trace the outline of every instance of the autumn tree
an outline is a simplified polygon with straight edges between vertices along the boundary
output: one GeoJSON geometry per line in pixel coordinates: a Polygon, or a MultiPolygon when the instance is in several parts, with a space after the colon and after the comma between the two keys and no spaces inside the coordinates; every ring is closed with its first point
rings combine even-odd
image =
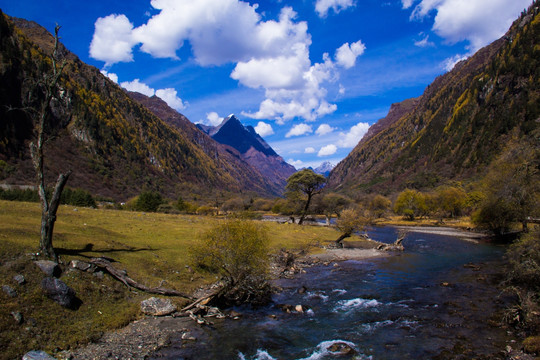
{"type": "Polygon", "coordinates": [[[342,233],[339,237],[335,242],[336,246],[342,248],[343,246],[342,241],[346,238],[350,237],[355,232],[363,230],[370,222],[370,218],[365,210],[361,208],[355,207],[357,208],[348,208],[342,211],[341,216],[337,219],[336,224],[336,228],[342,233]]]}
{"type": "Polygon", "coordinates": [[[425,198],[423,194],[416,190],[412,189],[406,189],[399,194],[395,202],[394,207],[395,214],[402,215],[409,220],[413,220],[417,217],[423,215],[426,211],[426,207],[425,198]]]}
{"type": "Polygon", "coordinates": [[[377,194],[370,199],[368,204],[368,208],[373,215],[377,218],[381,218],[389,209],[391,209],[392,204],[391,200],[384,196],[379,194],[377,194]]]}
{"type": "Polygon", "coordinates": [[[448,217],[453,218],[462,214],[465,208],[467,199],[467,193],[462,189],[457,187],[449,186],[441,187],[436,189],[434,198],[436,203],[437,208],[441,211],[442,214],[448,217]]]}
{"type": "Polygon", "coordinates": [[[334,215],[339,218],[343,210],[350,204],[352,200],[342,195],[335,193],[328,193],[314,201],[315,208],[318,214],[325,214],[327,226],[328,224],[329,226],[331,217],[334,215]]]}
{"type": "Polygon", "coordinates": [[[307,213],[313,196],[321,192],[326,184],[326,179],[323,175],[317,174],[312,169],[303,169],[290,176],[287,180],[286,191],[294,193],[303,193],[306,197],[305,203],[302,212],[299,222],[300,226],[302,224],[307,213]]]}
{"type": "Polygon", "coordinates": [[[488,228],[499,235],[509,230],[514,223],[521,223],[525,232],[528,226],[528,218],[540,216],[540,149],[526,143],[521,144],[510,146],[492,165],[482,184],[483,199],[478,210],[473,215],[473,220],[477,225],[488,228]]]}
{"type": "Polygon", "coordinates": [[[61,102],[62,95],[59,82],[66,64],[65,60],[59,64],[59,34],[60,26],[56,25],[55,29],[54,48],[53,52],[50,58],[52,64],[51,69],[48,73],[44,73],[39,79],[31,83],[26,101],[27,107],[26,109],[35,122],[36,139],[30,143],[30,151],[32,160],[36,175],[38,192],[42,210],[40,240],[39,248],[41,253],[49,258],[58,259],[53,247],[53,234],[54,226],[62,192],[69,178],[71,171],[59,174],[50,198],[47,197],[44,169],[44,147],[46,139],[47,126],[53,116],[52,111],[53,107],[61,102]]]}

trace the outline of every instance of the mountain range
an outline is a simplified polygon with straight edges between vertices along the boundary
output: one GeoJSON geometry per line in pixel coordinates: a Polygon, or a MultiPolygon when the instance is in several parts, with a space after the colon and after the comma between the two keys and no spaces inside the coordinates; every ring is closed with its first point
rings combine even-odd
{"type": "MultiPolygon", "coordinates": [[[[60,171],[74,170],[67,186],[83,188],[98,196],[123,201],[145,189],[158,191],[166,196],[174,198],[180,195],[213,197],[221,193],[240,193],[251,192],[266,196],[281,195],[283,182],[272,179],[248,163],[243,155],[229,146],[220,144],[158,98],[127,92],[102,74],[97,68],[86,64],[60,44],[58,53],[67,62],[60,83],[64,106],[55,106],[50,120],[46,150],[46,174],[48,182],[52,182],[60,171]]],[[[5,184],[32,184],[35,177],[27,145],[33,136],[33,119],[25,109],[25,97],[32,89],[44,72],[50,71],[50,55],[53,49],[54,37],[37,23],[9,17],[0,12],[0,117],[0,181],[5,184]]],[[[277,155],[268,147],[265,152],[271,154],[272,162],[277,155]]]]}
{"type": "MultiPolygon", "coordinates": [[[[252,126],[244,126],[233,113],[223,120],[221,124],[215,127],[198,124],[197,126],[215,140],[229,149],[233,149],[240,154],[241,158],[259,171],[274,184],[278,184],[282,190],[286,184],[286,180],[292,174],[297,171],[293,166],[285,162],[266,142],[263,138],[258,135],[252,126]]],[[[229,150],[233,153],[235,151],[229,150]]]]}
{"type": "MultiPolygon", "coordinates": [[[[55,104],[48,126],[45,158],[47,181],[52,183],[60,171],[74,170],[67,186],[83,188],[100,197],[124,201],[146,189],[157,191],[170,198],[183,197],[214,199],[231,194],[281,195],[287,178],[295,171],[249,126],[245,126],[232,114],[215,127],[194,124],[159,98],[126,91],[106,77],[96,68],[86,64],[60,44],[60,55],[67,63],[60,81],[60,97],[55,104]]],[[[327,176],[330,190],[353,195],[358,192],[392,194],[405,188],[427,189],[452,182],[471,183],[482,178],[489,166],[502,152],[517,143],[527,143],[538,148],[540,136],[540,44],[540,19],[536,0],[527,12],[523,12],[504,36],[455,66],[453,70],[435,79],[419,97],[393,104],[387,116],[375,123],[348,156],[331,170],[331,164],[315,170],[327,176]]],[[[34,173],[28,146],[34,135],[33,119],[27,107],[28,97],[44,74],[51,70],[50,58],[55,38],[38,24],[21,19],[12,18],[0,13],[0,183],[27,185],[34,183],[34,173]]]]}
{"type": "Polygon", "coordinates": [[[368,132],[346,158],[340,162],[330,174],[329,186],[335,190],[347,193],[363,192],[394,193],[405,188],[427,189],[453,181],[469,183],[482,178],[491,162],[503,151],[514,144],[527,142],[535,148],[539,148],[540,100],[540,19],[537,1],[521,15],[502,38],[483,48],[466,60],[457,63],[451,71],[438,77],[428,86],[420,97],[393,104],[387,116],[371,126],[368,132]]]}

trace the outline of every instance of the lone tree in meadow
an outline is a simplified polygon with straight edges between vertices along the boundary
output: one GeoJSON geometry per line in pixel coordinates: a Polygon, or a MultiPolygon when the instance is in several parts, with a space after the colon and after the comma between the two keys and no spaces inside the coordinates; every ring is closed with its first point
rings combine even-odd
{"type": "Polygon", "coordinates": [[[71,171],[59,174],[55,185],[49,200],[47,197],[44,170],[44,145],[46,141],[45,135],[47,126],[50,122],[53,106],[58,105],[62,97],[60,89],[59,82],[66,64],[65,60],[58,64],[59,56],[58,50],[59,46],[59,34],[60,26],[56,24],[55,31],[54,48],[53,53],[50,57],[51,65],[51,69],[36,80],[32,80],[26,101],[26,106],[25,111],[31,116],[36,128],[36,139],[30,145],[30,151],[36,175],[38,192],[41,204],[42,213],[41,220],[41,228],[39,249],[42,254],[49,258],[58,259],[53,247],[53,232],[56,219],[56,215],[60,202],[61,195],[71,173],[71,171]]]}
{"type": "Polygon", "coordinates": [[[286,191],[291,192],[299,192],[305,194],[307,197],[299,222],[300,226],[302,224],[307,213],[313,196],[321,192],[326,184],[326,179],[323,175],[317,174],[312,169],[303,169],[290,176],[287,180],[286,191]]]}

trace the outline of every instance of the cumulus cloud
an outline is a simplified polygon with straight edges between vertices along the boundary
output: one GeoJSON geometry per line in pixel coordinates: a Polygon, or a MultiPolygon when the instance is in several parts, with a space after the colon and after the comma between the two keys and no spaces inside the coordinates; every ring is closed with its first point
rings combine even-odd
{"type": "Polygon", "coordinates": [[[317,129],[315,132],[317,135],[322,136],[330,133],[334,131],[336,129],[327,124],[321,124],[317,129]]]}
{"type": "Polygon", "coordinates": [[[291,158],[287,161],[288,163],[296,168],[298,168],[302,166],[303,166],[303,162],[300,160],[295,160],[291,158]]]}
{"type": "Polygon", "coordinates": [[[256,132],[262,137],[274,134],[274,132],[271,125],[264,122],[260,121],[254,129],[255,129],[256,132]]]}
{"type": "Polygon", "coordinates": [[[414,0],[401,0],[403,9],[407,9],[411,7],[413,4],[414,0]]]}
{"type": "MultiPolygon", "coordinates": [[[[464,40],[469,42],[469,50],[473,52],[502,36],[507,30],[513,21],[520,13],[524,9],[530,5],[531,0],[422,0],[414,9],[411,16],[412,19],[422,19],[432,12],[436,12],[435,21],[432,30],[450,43],[456,43],[464,40]]],[[[408,1],[402,0],[402,4],[413,4],[408,1]]]]}
{"type": "Polygon", "coordinates": [[[128,62],[133,61],[132,47],[136,44],[132,34],[133,29],[133,25],[125,15],[110,15],[103,18],[98,18],[95,24],[95,31],[90,46],[90,57],[104,61],[106,66],[119,62],[128,62]]]}
{"type": "Polygon", "coordinates": [[[337,146],[333,144],[329,144],[321,148],[318,153],[317,156],[321,157],[326,156],[333,155],[337,150],[337,146]]]}
{"type": "Polygon", "coordinates": [[[344,43],[341,47],[337,49],[335,56],[336,62],[340,65],[347,69],[351,68],[355,65],[357,57],[363,54],[366,48],[364,44],[360,40],[349,45],[349,43],[344,43]]]}
{"type": "Polygon", "coordinates": [[[136,92],[143,94],[149,97],[154,96],[155,94],[155,90],[147,85],[141,82],[140,82],[139,78],[129,82],[127,81],[120,83],[120,86],[129,91],[136,92]]]}
{"type": "Polygon", "coordinates": [[[219,116],[217,112],[211,112],[206,114],[207,116],[207,120],[209,125],[213,126],[217,126],[221,124],[223,120],[223,118],[219,116]]]}
{"type": "Polygon", "coordinates": [[[340,147],[346,148],[350,148],[355,147],[368,130],[370,125],[367,123],[360,122],[355,125],[346,133],[340,133],[342,139],[340,143],[339,142],[340,147]]]}
{"type": "Polygon", "coordinates": [[[304,153],[309,154],[315,153],[316,152],[315,148],[311,147],[307,147],[306,149],[305,147],[304,153]]]}
{"type": "Polygon", "coordinates": [[[182,99],[177,96],[177,92],[175,89],[171,88],[166,88],[164,89],[159,89],[155,91],[155,95],[163,100],[172,108],[179,111],[185,109],[186,106],[182,100],[182,99]]]}
{"type": "Polygon", "coordinates": [[[105,70],[101,70],[101,73],[107,77],[114,82],[117,83],[119,79],[117,74],[108,72],[105,70]]]}
{"type": "Polygon", "coordinates": [[[185,104],[177,95],[177,91],[172,88],[160,89],[156,90],[143,83],[138,79],[128,82],[121,82],[120,86],[129,91],[136,92],[143,94],[149,97],[156,96],[163,100],[172,108],[179,111],[185,108],[185,104]]]}
{"type": "Polygon", "coordinates": [[[457,63],[468,58],[468,55],[466,55],[456,54],[455,56],[445,59],[442,64],[442,68],[443,68],[447,71],[448,71],[452,70],[457,63]]]}
{"type": "MultiPolygon", "coordinates": [[[[158,12],[140,26],[134,27],[125,15],[111,15],[97,20],[90,53],[93,58],[104,61],[108,67],[116,62],[133,60],[133,49],[136,45],[142,51],[159,58],[177,58],[177,52],[188,41],[196,61],[203,67],[231,63],[236,64],[230,76],[244,86],[265,89],[265,99],[256,111],[242,114],[255,119],[273,119],[281,123],[292,118],[302,118],[311,121],[335,111],[337,106],[326,101],[327,92],[323,83],[337,80],[338,74],[333,62],[326,53],[320,63],[311,63],[309,51],[311,40],[306,21],[296,21],[297,15],[291,7],[283,7],[277,20],[264,21],[257,11],[258,6],[239,0],[152,0],[151,4],[158,12]]],[[[352,5],[352,0],[320,1],[319,8],[332,8],[335,12],[352,5]]],[[[345,64],[353,64],[358,53],[360,41],[342,50],[345,64]]]]}
{"type": "Polygon", "coordinates": [[[354,6],[353,0],[317,0],[315,5],[315,9],[319,17],[323,18],[327,16],[329,9],[332,9],[336,14],[343,10],[348,8],[354,6]]]}
{"type": "Polygon", "coordinates": [[[304,123],[302,123],[294,126],[289,130],[285,136],[287,138],[294,136],[300,136],[308,133],[312,133],[313,131],[311,126],[304,123]]]}

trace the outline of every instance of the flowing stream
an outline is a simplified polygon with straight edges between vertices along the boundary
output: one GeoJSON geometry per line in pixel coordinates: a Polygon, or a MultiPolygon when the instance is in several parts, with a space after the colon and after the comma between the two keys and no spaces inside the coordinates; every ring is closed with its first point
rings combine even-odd
{"type": "MultiPolygon", "coordinates": [[[[504,358],[502,351],[508,343],[515,340],[499,325],[500,313],[495,314],[503,305],[504,300],[492,282],[504,251],[503,247],[466,241],[453,236],[410,232],[404,240],[405,252],[385,258],[341,262],[307,268],[307,272],[292,279],[280,279],[276,283],[284,290],[274,296],[274,304],[265,308],[254,310],[239,308],[235,310],[243,314],[240,320],[216,321],[213,327],[202,327],[193,332],[198,341],[173,340],[171,346],[155,354],[154,359],[233,359],[256,360],[279,359],[336,359],[336,353],[328,349],[331,344],[341,343],[350,346],[355,353],[337,357],[347,359],[443,359],[466,358],[487,359],[504,358]],[[276,304],[303,305],[309,307],[309,311],[286,313],[279,309],[276,304]]],[[[379,241],[392,242],[396,239],[396,229],[391,227],[369,229],[369,236],[379,241]]]]}

